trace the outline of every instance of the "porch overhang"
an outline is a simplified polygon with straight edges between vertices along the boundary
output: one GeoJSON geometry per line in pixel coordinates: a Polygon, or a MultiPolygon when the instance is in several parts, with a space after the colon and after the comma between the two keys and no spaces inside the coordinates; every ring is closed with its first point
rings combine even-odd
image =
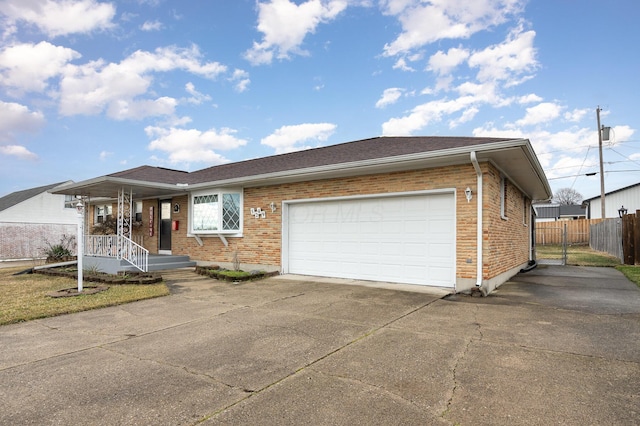
{"type": "Polygon", "coordinates": [[[92,179],[55,188],[51,193],[87,197],[91,199],[102,198],[117,198],[119,190],[124,190],[131,193],[133,197],[137,199],[170,197],[171,196],[185,194],[188,190],[188,184],[169,184],[127,179],[108,176],[104,176],[92,179]]]}

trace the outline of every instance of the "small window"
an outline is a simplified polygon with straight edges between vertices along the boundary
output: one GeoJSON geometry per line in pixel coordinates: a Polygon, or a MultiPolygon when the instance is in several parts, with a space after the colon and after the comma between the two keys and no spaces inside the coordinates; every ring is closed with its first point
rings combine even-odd
{"type": "Polygon", "coordinates": [[[142,201],[136,201],[134,205],[134,211],[135,221],[138,222],[142,222],[142,213],[143,205],[142,201]]]}
{"type": "Polygon", "coordinates": [[[95,223],[103,223],[108,220],[112,218],[112,205],[96,205],[95,208],[95,223]]]}
{"type": "Polygon", "coordinates": [[[64,206],[65,209],[75,209],[78,202],[78,200],[72,195],[65,195],[65,199],[64,206]]]}
{"type": "Polygon", "coordinates": [[[195,233],[237,233],[241,231],[242,215],[242,196],[241,192],[212,192],[199,194],[192,196],[191,209],[191,230],[195,233]]]}
{"type": "Polygon", "coordinates": [[[501,199],[500,212],[502,218],[507,220],[507,210],[508,188],[508,181],[506,177],[502,176],[501,175],[500,195],[501,199]]]}

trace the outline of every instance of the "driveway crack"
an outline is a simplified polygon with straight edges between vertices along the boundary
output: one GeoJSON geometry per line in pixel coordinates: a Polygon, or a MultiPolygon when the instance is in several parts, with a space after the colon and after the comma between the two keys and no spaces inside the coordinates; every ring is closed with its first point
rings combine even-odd
{"type": "Polygon", "coordinates": [[[441,414],[441,416],[444,420],[449,413],[453,404],[454,399],[458,390],[459,386],[458,368],[467,356],[471,346],[475,341],[479,341],[483,339],[482,327],[480,322],[478,320],[479,306],[476,306],[474,313],[474,320],[473,324],[476,328],[479,337],[470,337],[467,341],[460,355],[456,357],[454,364],[451,370],[452,382],[453,383],[450,395],[446,403],[446,406],[444,410],[441,414]]]}

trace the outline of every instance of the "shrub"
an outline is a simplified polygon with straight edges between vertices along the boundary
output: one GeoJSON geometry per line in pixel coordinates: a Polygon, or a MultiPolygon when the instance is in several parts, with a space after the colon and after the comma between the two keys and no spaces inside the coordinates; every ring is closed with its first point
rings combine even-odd
{"type": "Polygon", "coordinates": [[[74,255],[71,249],[75,250],[76,244],[76,237],[72,235],[70,236],[63,234],[59,243],[55,244],[51,244],[50,242],[45,240],[46,247],[42,248],[43,253],[48,259],[59,260],[71,257],[74,255]]]}

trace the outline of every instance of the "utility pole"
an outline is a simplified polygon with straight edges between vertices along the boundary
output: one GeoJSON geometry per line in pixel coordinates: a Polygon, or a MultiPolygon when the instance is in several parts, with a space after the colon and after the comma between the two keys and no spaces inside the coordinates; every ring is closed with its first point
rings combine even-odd
{"type": "Polygon", "coordinates": [[[602,134],[602,130],[600,120],[600,107],[598,106],[596,110],[597,116],[598,137],[599,147],[599,159],[600,175],[601,197],[601,219],[606,219],[605,208],[605,195],[604,174],[603,159],[602,134]]]}

